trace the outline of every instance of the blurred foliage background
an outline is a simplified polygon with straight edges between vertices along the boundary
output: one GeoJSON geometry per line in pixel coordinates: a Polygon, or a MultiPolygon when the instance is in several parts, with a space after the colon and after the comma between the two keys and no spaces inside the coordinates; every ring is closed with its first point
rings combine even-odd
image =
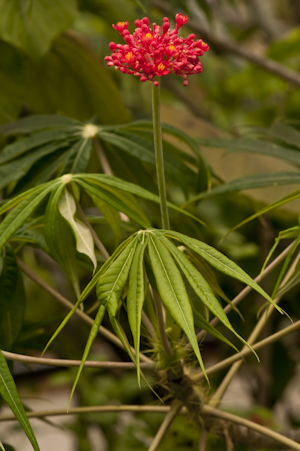
{"type": "MultiPolygon", "coordinates": [[[[185,12],[190,18],[182,33],[192,32],[209,43],[210,51],[202,58],[203,74],[189,78],[189,86],[184,88],[180,77],[170,76],[162,80],[162,120],[196,137],[240,136],[253,131],[253,126],[268,127],[279,118],[299,128],[300,80],[293,80],[290,74],[300,74],[300,5],[298,0],[175,0],[80,0],[29,0],[20,7],[18,0],[0,0],[0,124],[6,123],[31,114],[61,114],[83,121],[95,118],[103,125],[124,124],[134,120],[151,118],[150,85],[106,67],[103,57],[109,54],[108,44],[121,38],[110,24],[128,19],[132,32],[135,19],[147,15],[151,21],[161,23],[165,14],[172,20],[177,12],[185,12]],[[278,63],[275,70],[271,62],[278,63]]],[[[270,189],[240,194],[231,193],[204,201],[191,208],[207,223],[207,230],[191,220],[181,221],[173,212],[171,219],[179,231],[203,240],[217,247],[238,263],[253,277],[257,275],[279,231],[297,224],[298,205],[252,222],[232,233],[220,244],[220,239],[234,226],[255,212],[265,203],[291,191],[291,188],[270,189]]],[[[262,351],[262,364],[258,367],[247,363],[244,380],[250,379],[251,404],[244,416],[258,415],[260,422],[271,421],[280,399],[284,402],[284,390],[295,373],[299,354],[299,333],[271,349],[262,351]]],[[[101,428],[103,437],[102,449],[113,451],[145,450],[161,421],[161,415],[132,415],[126,418],[115,415],[90,415],[74,420],[70,427],[76,436],[76,451],[99,450],[92,443],[89,432],[94,427],[101,428]]],[[[20,353],[40,352],[65,314],[64,310],[32,283],[25,279],[27,297],[23,327],[13,350],[20,353]]],[[[77,390],[79,405],[156,402],[145,387],[139,390],[134,373],[107,373],[88,370],[83,373],[77,390]]],[[[288,169],[289,164],[267,157],[229,154],[223,157],[223,151],[202,149],[217,179],[228,181],[251,173],[288,169]]],[[[51,349],[55,357],[80,359],[89,328],[73,319],[62,336],[55,341],[51,349]]],[[[27,246],[23,251],[23,259],[63,294],[72,299],[73,293],[57,264],[27,246]]],[[[72,384],[74,370],[30,372],[30,390],[26,369],[18,366],[15,370],[17,383],[34,393],[46,385],[50,392],[58,384],[72,384]]],[[[198,450],[198,434],[191,422],[180,417],[172,425],[171,432],[162,445],[161,450],[198,450]]],[[[261,301],[253,294],[240,306],[245,323],[233,312],[231,320],[235,328],[245,336],[252,330],[261,301]]],[[[206,361],[213,362],[227,355],[230,350],[207,338],[203,351],[206,361]]],[[[292,318],[300,318],[297,286],[284,297],[282,306],[292,318]]],[[[125,354],[98,338],[98,351],[93,356],[99,359],[125,358],[125,354]]],[[[97,230],[110,250],[114,248],[114,237],[106,224],[98,224],[97,230]]],[[[218,276],[219,283],[229,298],[234,297],[242,287],[218,276]]],[[[169,197],[178,205],[185,201],[183,193],[168,180],[169,197]]],[[[274,315],[265,333],[276,331],[284,325],[284,320],[274,315]]],[[[284,420],[295,425],[300,419],[286,405],[284,420]]],[[[276,271],[263,282],[264,289],[271,291],[278,275],[276,271]]],[[[226,449],[223,443],[212,437],[209,442],[210,449],[226,449]]],[[[128,168],[136,169],[134,157],[126,156],[128,168]]],[[[156,207],[146,206],[150,219],[155,218],[156,207]]],[[[100,164],[92,159],[89,169],[96,172],[100,164]]],[[[90,279],[82,272],[83,285],[90,279]]],[[[123,178],[132,181],[130,170],[123,178]]],[[[145,180],[148,189],[153,189],[150,181],[145,180]]],[[[236,446],[237,450],[244,451],[246,447],[236,446]]],[[[286,246],[279,244],[278,252],[286,246]]],[[[217,377],[211,384],[219,383],[217,377]]]]}

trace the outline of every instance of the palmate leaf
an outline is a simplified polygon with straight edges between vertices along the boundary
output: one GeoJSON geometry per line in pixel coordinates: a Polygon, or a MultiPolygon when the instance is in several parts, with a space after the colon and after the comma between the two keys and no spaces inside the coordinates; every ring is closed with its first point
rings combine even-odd
{"type": "Polygon", "coordinates": [[[106,307],[109,314],[110,315],[115,317],[119,307],[119,302],[125,286],[127,282],[132,261],[137,244],[138,236],[137,234],[117,258],[100,278],[97,284],[97,297],[100,303],[106,307]]]}
{"type": "Polygon", "coordinates": [[[41,187],[30,190],[30,194],[28,197],[28,193],[24,193],[6,204],[0,209],[0,214],[15,205],[20,202],[5,218],[0,224],[0,250],[9,239],[22,225],[35,209],[49,193],[63,183],[60,179],[58,180],[49,182],[42,186],[41,187]]]}
{"type": "Polygon", "coordinates": [[[189,260],[174,244],[169,241],[166,237],[162,236],[161,240],[171,252],[177,264],[196,294],[211,312],[234,334],[245,344],[247,345],[247,343],[234,329],[230,323],[219,302],[215,296],[210,285],[189,260]]]}
{"type": "Polygon", "coordinates": [[[34,149],[50,143],[52,144],[56,141],[67,141],[70,136],[65,130],[45,130],[47,131],[42,131],[25,138],[23,138],[15,142],[4,147],[0,155],[0,164],[6,163],[11,160],[21,156],[30,151],[34,149]]]}
{"type": "Polygon", "coordinates": [[[264,135],[270,136],[295,147],[300,149],[300,132],[293,127],[290,126],[279,121],[275,121],[269,128],[254,128],[259,132],[264,135]]]}
{"type": "Polygon", "coordinates": [[[148,243],[149,236],[144,233],[141,233],[138,238],[138,242],[130,270],[128,294],[127,295],[127,311],[129,323],[133,337],[136,356],[136,362],[138,382],[140,385],[139,351],[140,347],[141,318],[145,295],[144,270],[144,266],[143,262],[145,249],[148,243]]]}
{"type": "Polygon", "coordinates": [[[42,130],[49,129],[68,129],[78,127],[81,123],[75,119],[60,115],[30,115],[13,122],[7,123],[0,126],[0,134],[8,136],[12,135],[21,134],[28,134],[42,130]]]}
{"type": "Polygon", "coordinates": [[[27,436],[31,443],[35,451],[40,451],[39,447],[23,406],[20,400],[15,384],[8,367],[5,358],[0,350],[0,393],[5,401],[9,406],[22,427],[27,436]]]}
{"type": "Polygon", "coordinates": [[[0,253],[0,348],[10,350],[18,337],[22,327],[24,316],[26,299],[22,276],[19,271],[15,255],[10,245],[7,245],[0,253]]]}
{"type": "Polygon", "coordinates": [[[131,236],[120,245],[111,256],[101,267],[94,276],[82,292],[80,296],[71,311],[67,315],[56,330],[48,342],[43,351],[43,354],[47,350],[50,345],[60,332],[69,320],[76,310],[89,294],[97,284],[100,278],[125,248],[133,239],[133,236],[131,236]]]}
{"type": "Polygon", "coordinates": [[[105,183],[89,183],[89,181],[79,180],[78,183],[80,185],[84,188],[87,193],[93,197],[97,197],[103,200],[116,209],[122,212],[138,223],[144,227],[148,227],[150,224],[148,219],[144,213],[141,209],[135,198],[128,193],[125,195],[121,192],[108,186],[108,191],[106,188],[105,183]]]}
{"type": "MultiPolygon", "coordinates": [[[[101,198],[90,194],[93,202],[97,207],[101,213],[102,213],[103,217],[98,217],[98,219],[105,219],[112,231],[114,235],[116,241],[116,245],[118,245],[120,241],[121,235],[121,221],[120,216],[117,210],[111,206],[101,198]]],[[[88,216],[87,219],[91,222],[90,218],[88,216]]],[[[96,222],[96,216],[95,219],[96,222]]]]}
{"type": "Polygon", "coordinates": [[[183,281],[179,271],[169,252],[159,239],[154,234],[150,234],[148,247],[151,266],[155,277],[158,290],[161,298],[163,302],[176,322],[186,334],[199,362],[201,369],[206,376],[206,374],[194,328],[194,323],[192,307],[183,281]]]}
{"type": "Polygon", "coordinates": [[[49,200],[46,211],[45,218],[44,236],[51,255],[59,264],[63,269],[69,279],[71,280],[77,297],[80,295],[79,283],[76,265],[76,258],[74,238],[70,232],[70,229],[65,220],[59,212],[59,201],[65,187],[62,183],[55,192],[53,192],[49,200]]]}
{"type": "Polygon", "coordinates": [[[180,269],[183,273],[190,284],[192,288],[197,295],[213,314],[229,329],[233,332],[233,329],[230,323],[219,302],[215,296],[213,292],[211,287],[206,280],[202,275],[194,266],[190,261],[172,242],[162,235],[160,239],[170,251],[172,255],[180,269]]]}
{"type": "Polygon", "coordinates": [[[90,159],[92,148],[92,143],[91,139],[85,138],[78,140],[71,148],[68,153],[68,158],[66,163],[62,171],[64,173],[80,173],[85,172],[88,166],[90,159]]]}
{"type": "Polygon", "coordinates": [[[80,221],[74,217],[76,210],[76,203],[74,198],[69,192],[66,188],[64,188],[59,198],[58,203],[58,209],[63,218],[67,221],[70,226],[75,237],[77,251],[84,254],[88,256],[94,265],[95,270],[97,266],[96,256],[95,255],[93,238],[90,231],[85,224],[80,221]]]}
{"type": "Polygon", "coordinates": [[[48,0],[20,2],[17,0],[1,0],[0,7],[0,35],[2,39],[23,50],[35,59],[40,57],[46,53],[53,38],[71,26],[77,12],[75,0],[52,0],[50,4],[48,0]]]}
{"type": "Polygon", "coordinates": [[[211,147],[228,149],[233,152],[246,152],[265,155],[280,159],[291,163],[297,166],[300,166],[300,155],[298,151],[271,143],[260,140],[257,140],[249,138],[238,138],[234,139],[218,138],[197,138],[197,142],[201,145],[211,147]]]}
{"type": "Polygon", "coordinates": [[[264,214],[290,202],[300,197],[300,189],[295,191],[268,205],[246,219],[232,228],[225,236],[226,236],[233,231],[254,219],[264,214]]]}
{"type": "MultiPolygon", "coordinates": [[[[140,161],[148,163],[155,167],[155,156],[153,140],[149,140],[142,137],[137,134],[119,131],[118,133],[103,131],[105,132],[99,132],[99,137],[106,142],[108,142],[119,148],[140,160],[140,161]]],[[[167,175],[178,182],[187,185],[193,185],[195,174],[189,167],[184,164],[177,158],[165,152],[164,157],[164,167],[167,175]]]]}
{"type": "Polygon", "coordinates": [[[186,202],[185,206],[197,201],[213,197],[217,195],[238,191],[249,189],[255,189],[260,188],[294,184],[299,184],[300,180],[300,172],[283,172],[281,173],[274,173],[256,174],[239,178],[230,182],[228,182],[211,189],[210,191],[200,193],[192,198],[187,202],[186,202]]]}
{"type": "Polygon", "coordinates": [[[222,341],[226,344],[233,348],[236,352],[239,352],[239,350],[222,334],[215,328],[205,319],[203,315],[201,315],[195,308],[193,311],[195,325],[199,327],[207,332],[216,338],[222,341]]]}
{"type": "Polygon", "coordinates": [[[4,187],[9,183],[18,179],[25,175],[36,161],[47,155],[51,154],[57,150],[68,146],[68,142],[57,142],[55,141],[39,148],[33,152],[30,152],[18,158],[8,162],[0,166],[0,190],[4,187]]]}
{"type": "Polygon", "coordinates": [[[190,249],[199,255],[211,265],[221,272],[242,282],[251,287],[266,299],[283,315],[284,311],[274,303],[270,296],[243,270],[235,263],[223,254],[205,243],[177,232],[164,230],[163,232],[165,236],[177,239],[190,249]]]}
{"type": "MultiPolygon", "coordinates": [[[[199,162],[197,166],[199,167],[199,171],[204,174],[207,181],[207,189],[210,185],[211,181],[211,172],[209,167],[199,148],[197,141],[181,130],[175,127],[168,124],[162,123],[162,132],[175,137],[181,141],[189,146],[189,147],[198,158],[199,162]]],[[[152,121],[136,121],[122,127],[134,130],[149,130],[152,134],[153,128],[152,121]]],[[[186,152],[181,151],[181,153],[186,155],[186,156],[182,155],[182,159],[185,160],[187,157],[186,152]]]]}
{"type": "MultiPolygon", "coordinates": [[[[104,184],[125,192],[133,194],[145,199],[150,200],[154,202],[159,204],[160,202],[159,196],[156,195],[146,190],[139,186],[122,180],[116,177],[102,174],[75,174],[72,178],[72,180],[79,183],[83,181],[90,183],[98,184],[100,187],[104,184]]],[[[190,217],[198,222],[203,223],[200,219],[173,204],[169,202],[167,202],[168,207],[190,217]]]]}

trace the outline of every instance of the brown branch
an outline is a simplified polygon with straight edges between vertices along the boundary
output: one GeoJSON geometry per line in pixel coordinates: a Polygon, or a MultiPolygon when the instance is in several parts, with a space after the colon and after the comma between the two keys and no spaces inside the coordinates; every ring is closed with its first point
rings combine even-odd
{"type": "MultiPolygon", "coordinates": [[[[51,358],[37,357],[13,353],[6,351],[2,350],[1,352],[7,360],[24,362],[25,363],[43,365],[47,366],[64,367],[79,367],[82,361],[78,360],[56,359],[51,358]]],[[[121,369],[137,369],[133,362],[122,362],[100,361],[85,361],[84,366],[91,368],[98,368],[121,369]]],[[[153,368],[155,365],[144,362],[140,363],[141,368],[153,368]]]]}
{"type": "Polygon", "coordinates": [[[226,433],[230,435],[232,442],[246,445],[252,448],[266,448],[288,450],[292,449],[300,451],[300,429],[286,431],[279,433],[266,427],[236,415],[213,408],[209,406],[203,406],[202,411],[205,415],[204,420],[205,427],[209,429],[212,428],[212,432],[216,433],[224,437],[224,421],[225,419],[227,429],[226,433]],[[213,417],[212,423],[209,425],[210,421],[209,417],[213,417]]]}
{"type": "Polygon", "coordinates": [[[159,429],[151,445],[148,450],[149,451],[156,451],[161,442],[172,423],[173,421],[180,412],[182,408],[182,403],[178,401],[174,401],[159,429]]]}
{"type": "MultiPolygon", "coordinates": [[[[297,448],[291,446],[289,441],[285,444],[265,435],[261,430],[265,431],[266,428],[250,421],[222,411],[206,406],[202,406],[202,416],[204,428],[212,433],[224,438],[224,420],[226,420],[226,427],[233,443],[242,444],[256,448],[275,449],[286,450],[291,448],[300,450],[300,429],[288,430],[280,433],[281,438],[293,441],[292,445],[298,444],[297,448]],[[243,421],[243,425],[235,423],[238,421],[243,421]],[[250,423],[250,427],[244,425],[250,423]]],[[[128,405],[120,406],[98,406],[80,407],[69,409],[69,413],[64,409],[58,409],[27,412],[27,418],[40,418],[54,416],[76,415],[90,413],[106,413],[110,412],[159,413],[169,414],[171,409],[170,406],[150,406],[128,405]]],[[[17,421],[16,417],[12,414],[2,414],[0,417],[0,422],[7,421],[17,421]]],[[[177,414],[187,414],[187,410],[183,407],[177,414]]],[[[280,434],[273,431],[274,433],[277,437],[280,434]]]]}
{"type": "MultiPolygon", "coordinates": [[[[228,52],[238,56],[285,80],[293,84],[298,87],[300,87],[300,74],[271,59],[256,55],[252,53],[242,45],[231,41],[226,38],[217,36],[216,33],[213,33],[201,24],[193,20],[188,22],[189,28],[202,38],[208,42],[211,46],[228,52]]],[[[169,4],[160,0],[154,0],[153,4],[155,8],[167,14],[170,12],[169,4]]]]}
{"type": "MultiPolygon", "coordinates": [[[[265,346],[269,345],[290,334],[300,329],[300,319],[298,321],[287,327],[254,344],[252,347],[253,350],[257,351],[265,346]]],[[[218,372],[226,368],[231,365],[235,362],[242,359],[249,354],[253,353],[248,347],[238,353],[217,363],[206,369],[206,374],[209,376],[218,372]]],[[[194,381],[199,381],[205,378],[203,371],[191,376],[194,381]]]]}

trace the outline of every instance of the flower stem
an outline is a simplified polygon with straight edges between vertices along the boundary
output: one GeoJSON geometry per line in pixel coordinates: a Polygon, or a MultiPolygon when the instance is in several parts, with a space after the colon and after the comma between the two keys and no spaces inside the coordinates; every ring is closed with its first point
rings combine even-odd
{"type": "Polygon", "coordinates": [[[170,230],[169,216],[167,206],[166,187],[164,169],[163,151],[162,138],[161,123],[160,118],[160,86],[156,86],[152,82],[152,109],[153,125],[154,141],[156,164],[157,178],[160,201],[161,216],[162,228],[166,230],[170,230]]]}

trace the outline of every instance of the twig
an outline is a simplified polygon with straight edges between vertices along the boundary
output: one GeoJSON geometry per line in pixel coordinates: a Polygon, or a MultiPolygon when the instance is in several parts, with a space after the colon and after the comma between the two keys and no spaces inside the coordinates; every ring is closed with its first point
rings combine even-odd
{"type": "MultiPolygon", "coordinates": [[[[193,20],[187,23],[190,29],[198,34],[212,46],[229,52],[238,56],[254,64],[291,83],[300,88],[300,75],[296,72],[275,61],[252,53],[241,45],[231,41],[223,37],[219,37],[197,22],[193,20]]],[[[168,14],[170,10],[168,3],[158,0],[154,0],[153,6],[164,13],[168,14]]]]}
{"type": "MultiPolygon", "coordinates": [[[[27,418],[36,418],[52,416],[61,416],[73,414],[99,413],[118,412],[136,412],[140,413],[144,412],[155,413],[169,413],[171,407],[165,406],[151,406],[129,405],[114,405],[110,406],[94,406],[84,407],[70,408],[67,413],[67,409],[59,409],[47,410],[32,412],[26,412],[27,418]]],[[[4,414],[0,416],[0,421],[12,421],[18,419],[12,414],[4,414]]]]}
{"type": "MultiPolygon", "coordinates": [[[[81,362],[80,360],[54,359],[51,358],[37,357],[13,353],[2,350],[2,353],[7,360],[18,361],[26,363],[42,365],[60,367],[76,367],[80,366],[81,362]]],[[[98,368],[121,369],[136,369],[134,363],[130,362],[122,362],[100,361],[85,361],[84,366],[91,368],[98,368]]],[[[140,364],[141,368],[147,369],[148,368],[154,368],[154,365],[149,363],[144,362],[140,364]]]]}
{"type": "Polygon", "coordinates": [[[214,417],[223,419],[241,425],[245,426],[250,429],[256,431],[273,439],[276,441],[280,442],[286,446],[291,449],[300,451],[300,444],[270,429],[263,426],[241,417],[232,414],[227,412],[224,412],[218,409],[213,408],[209,406],[203,406],[202,411],[205,414],[210,415],[214,417]]]}
{"type": "Polygon", "coordinates": [[[151,445],[148,450],[149,451],[156,451],[161,442],[173,421],[182,409],[182,403],[176,400],[177,401],[174,401],[172,406],[161,425],[151,445]]]}
{"type": "MultiPolygon", "coordinates": [[[[52,296],[56,299],[63,305],[70,310],[75,306],[67,299],[54,289],[50,286],[41,278],[30,268],[25,265],[21,260],[17,259],[18,265],[23,272],[32,280],[52,296]]],[[[112,333],[102,326],[99,327],[99,333],[109,340],[122,349],[124,349],[123,345],[119,339],[112,333]]],[[[91,326],[93,325],[94,321],[93,319],[79,309],[75,309],[75,314],[81,318],[85,322],[91,326]]],[[[153,361],[141,353],[140,354],[140,359],[145,362],[153,363],[153,361]]],[[[132,352],[135,352],[133,348],[132,347],[132,352]]]]}
{"type": "Polygon", "coordinates": [[[208,436],[207,431],[203,430],[201,430],[199,440],[199,451],[206,451],[207,447],[207,440],[208,436]]]}
{"type": "MultiPolygon", "coordinates": [[[[300,450],[300,446],[296,443],[300,441],[300,429],[295,429],[284,431],[280,434],[250,421],[220,410],[207,406],[203,406],[201,411],[204,423],[204,427],[208,430],[213,429],[213,431],[219,435],[223,435],[222,427],[218,428],[218,419],[226,420],[230,429],[231,437],[233,442],[248,445],[250,444],[255,447],[277,449],[293,449],[300,450]],[[211,422],[212,417],[216,419],[211,422]],[[294,437],[295,441],[290,438],[294,437]],[[232,423],[236,423],[235,427],[232,423]]],[[[114,406],[95,406],[71,408],[68,412],[64,409],[60,409],[26,412],[28,418],[40,418],[52,416],[57,416],[74,415],[90,413],[126,412],[164,414],[168,416],[171,410],[170,406],[152,406],[126,405],[114,406]]],[[[17,421],[16,417],[12,414],[2,414],[0,417],[0,422],[7,421],[17,421]]],[[[183,407],[176,414],[178,415],[187,414],[187,409],[183,407]]]]}
{"type": "MultiPolygon", "coordinates": [[[[258,283],[263,279],[277,266],[282,262],[282,261],[288,254],[296,242],[294,240],[290,245],[265,268],[264,271],[253,280],[258,283]]],[[[236,305],[243,299],[244,299],[247,294],[252,291],[252,287],[247,286],[232,300],[231,304],[229,304],[223,309],[226,314],[232,310],[232,305],[236,305]]],[[[196,336],[199,343],[204,337],[206,331],[200,331],[196,336]]],[[[220,321],[216,316],[210,322],[211,325],[215,327],[220,321]]],[[[186,347],[190,346],[190,343],[186,347]]]]}
{"type": "MultiPolygon", "coordinates": [[[[210,405],[217,406],[220,402],[225,392],[233,378],[239,369],[243,362],[239,360],[239,362],[234,363],[230,369],[212,397],[210,401],[210,405]]],[[[273,305],[269,305],[266,315],[263,314],[258,322],[247,340],[248,345],[252,346],[260,334],[267,321],[275,308],[273,305]]],[[[282,287],[286,283],[293,273],[300,257],[300,252],[288,271],[281,284],[282,287]]],[[[280,301],[281,297],[279,295],[274,301],[276,304],[280,301]]],[[[243,349],[244,349],[248,346],[245,345],[243,349]]]]}
{"type": "MultiPolygon", "coordinates": [[[[257,351],[265,346],[269,345],[290,334],[300,329],[300,319],[298,321],[287,327],[254,344],[252,347],[253,350],[257,351]]],[[[241,351],[228,358],[225,359],[210,367],[206,369],[206,374],[209,376],[218,372],[226,368],[239,360],[243,360],[245,356],[253,352],[248,348],[246,348],[241,351]]],[[[199,381],[205,378],[203,372],[200,372],[190,376],[194,381],[199,381]]]]}

